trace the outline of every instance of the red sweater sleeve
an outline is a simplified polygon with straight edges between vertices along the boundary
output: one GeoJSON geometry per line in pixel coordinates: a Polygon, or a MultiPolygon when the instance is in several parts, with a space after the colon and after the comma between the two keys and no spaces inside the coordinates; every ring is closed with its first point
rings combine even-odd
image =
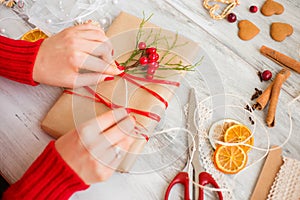
{"type": "Polygon", "coordinates": [[[84,183],[81,179],[67,164],[62,158],[56,150],[54,140],[48,144],[48,145],[43,152],[35,161],[25,173],[19,181],[9,187],[5,192],[3,196],[3,200],[22,200],[33,199],[40,200],[44,199],[55,200],[65,200],[69,198],[74,192],[87,189],[89,186],[84,183]]]}
{"type": "Polygon", "coordinates": [[[15,40],[0,36],[0,76],[2,76],[15,81],[31,85],[37,85],[38,83],[34,81],[32,76],[34,64],[40,46],[43,40],[39,40],[35,42],[30,42],[19,40],[15,40]]]}

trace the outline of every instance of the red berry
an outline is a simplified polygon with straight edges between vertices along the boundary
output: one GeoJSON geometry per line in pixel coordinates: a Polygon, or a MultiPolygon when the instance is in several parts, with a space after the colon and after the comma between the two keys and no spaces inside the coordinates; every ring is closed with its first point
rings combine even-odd
{"type": "Polygon", "coordinates": [[[232,23],[236,21],[237,19],[236,15],[233,13],[231,13],[227,15],[227,18],[228,22],[232,23]]]}
{"type": "Polygon", "coordinates": [[[153,75],[151,74],[147,74],[146,77],[146,79],[152,80],[153,79],[153,75]]]}
{"type": "Polygon", "coordinates": [[[149,62],[157,61],[159,59],[159,55],[156,53],[152,53],[148,55],[149,62]]]}
{"type": "Polygon", "coordinates": [[[153,68],[149,68],[148,66],[147,73],[148,74],[154,75],[153,74],[155,73],[155,69],[153,68]]]}
{"type": "Polygon", "coordinates": [[[251,13],[256,13],[258,11],[258,7],[253,5],[253,6],[250,7],[249,10],[251,13]]]}
{"type": "Polygon", "coordinates": [[[138,44],[138,48],[141,50],[142,50],[146,49],[146,43],[145,42],[141,42],[138,44]]]}
{"type": "Polygon", "coordinates": [[[155,61],[151,62],[149,62],[148,67],[151,68],[157,69],[159,67],[159,63],[155,61]]]}
{"type": "Polygon", "coordinates": [[[143,65],[149,64],[148,63],[148,58],[146,56],[142,56],[139,60],[140,64],[143,65]]]}
{"type": "Polygon", "coordinates": [[[146,49],[146,53],[149,54],[156,53],[156,48],[155,47],[151,47],[146,49]]]}
{"type": "Polygon", "coordinates": [[[267,81],[271,79],[272,77],[272,72],[268,70],[266,70],[261,74],[262,80],[267,81]]]}

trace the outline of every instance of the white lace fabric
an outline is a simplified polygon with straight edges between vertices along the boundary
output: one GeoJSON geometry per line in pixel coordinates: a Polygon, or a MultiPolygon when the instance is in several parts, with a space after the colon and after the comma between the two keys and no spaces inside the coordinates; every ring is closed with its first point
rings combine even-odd
{"type": "Polygon", "coordinates": [[[300,200],[300,161],[293,159],[285,157],[282,158],[284,162],[276,176],[275,180],[268,195],[268,196],[267,200],[284,200],[282,199],[291,200],[300,200]]]}
{"type": "Polygon", "coordinates": [[[226,181],[225,175],[219,171],[214,167],[214,164],[211,158],[214,152],[214,151],[211,145],[207,136],[207,131],[204,124],[211,118],[211,113],[208,109],[208,108],[201,104],[199,104],[198,107],[198,114],[199,118],[197,119],[196,120],[198,124],[199,132],[199,143],[201,151],[200,152],[200,159],[203,166],[206,171],[206,172],[210,173],[213,177],[218,183],[221,189],[225,189],[227,190],[222,192],[224,200],[232,200],[234,199],[233,195],[233,191],[229,184],[228,183],[228,178],[226,181]]]}

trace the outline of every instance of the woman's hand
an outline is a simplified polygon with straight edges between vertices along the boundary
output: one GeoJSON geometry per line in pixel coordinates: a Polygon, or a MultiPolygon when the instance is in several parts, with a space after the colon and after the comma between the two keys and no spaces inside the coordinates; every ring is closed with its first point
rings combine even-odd
{"type": "Polygon", "coordinates": [[[50,85],[66,87],[70,88],[96,84],[98,81],[102,81],[106,79],[112,79],[114,75],[120,74],[122,71],[117,68],[112,58],[113,51],[112,46],[101,27],[95,25],[90,22],[66,29],[59,33],[49,38],[44,40],[38,52],[33,71],[33,77],[34,81],[50,85]],[[87,73],[78,73],[82,68],[87,73]]]}
{"type": "Polygon", "coordinates": [[[117,110],[110,111],[100,116],[81,125],[75,130],[71,131],[57,140],[55,144],[57,150],[62,157],[66,162],[81,178],[86,184],[90,184],[106,180],[111,176],[122,160],[127,151],[130,147],[134,140],[134,139],[130,134],[134,131],[135,121],[133,117],[129,117],[125,109],[115,109],[117,110]]]}

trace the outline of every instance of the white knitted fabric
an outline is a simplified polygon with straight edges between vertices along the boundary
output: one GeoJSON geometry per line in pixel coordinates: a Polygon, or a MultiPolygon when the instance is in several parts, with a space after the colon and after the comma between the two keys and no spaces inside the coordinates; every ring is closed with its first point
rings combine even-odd
{"type": "Polygon", "coordinates": [[[268,196],[267,200],[300,200],[300,161],[293,159],[285,157],[283,157],[284,164],[281,167],[274,181],[268,196]]]}
{"type": "Polygon", "coordinates": [[[198,126],[199,136],[199,143],[201,151],[200,152],[200,160],[206,172],[210,173],[213,177],[218,183],[220,187],[221,188],[227,190],[227,191],[222,191],[224,200],[232,200],[234,199],[233,195],[233,191],[229,184],[228,183],[228,178],[226,181],[225,175],[216,169],[213,163],[212,158],[214,151],[210,143],[207,135],[207,131],[209,131],[205,128],[205,124],[211,120],[211,111],[208,110],[208,108],[200,103],[197,107],[198,114],[198,118],[196,118],[196,122],[198,126]]]}

